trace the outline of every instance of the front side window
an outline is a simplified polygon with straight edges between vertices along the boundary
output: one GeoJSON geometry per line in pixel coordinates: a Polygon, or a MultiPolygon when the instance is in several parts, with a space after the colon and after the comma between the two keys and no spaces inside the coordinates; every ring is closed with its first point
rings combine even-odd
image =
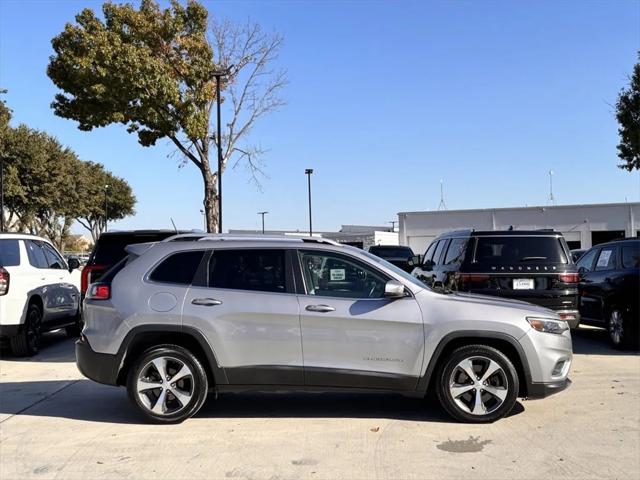
{"type": "Polygon", "coordinates": [[[285,251],[276,249],[253,250],[248,248],[240,250],[218,250],[214,251],[209,264],[209,286],[213,288],[285,293],[287,292],[285,263],[285,251]]]}
{"type": "Polygon", "coordinates": [[[446,254],[444,263],[445,265],[458,264],[462,263],[468,242],[468,239],[464,238],[455,238],[451,240],[448,250],[446,254]]]}
{"type": "Polygon", "coordinates": [[[580,269],[586,271],[591,271],[595,257],[597,253],[597,249],[593,249],[585,253],[578,261],[576,265],[580,269]]]}
{"type": "Polygon", "coordinates": [[[65,269],[66,267],[65,263],[61,256],[57,253],[53,247],[47,243],[42,242],[41,245],[44,251],[45,256],[48,264],[47,268],[52,269],[65,269]]]}
{"type": "Polygon", "coordinates": [[[423,263],[426,263],[427,261],[432,260],[433,254],[437,246],[438,242],[432,242],[425,253],[423,259],[423,263]]]}
{"type": "MultiPolygon", "coordinates": [[[[149,276],[149,280],[156,282],[177,284],[184,285],[190,285],[194,278],[205,251],[182,251],[184,252],[175,253],[163,260],[153,271],[149,276]]],[[[127,257],[121,261],[117,265],[123,268],[127,257]]]]}
{"type": "Polygon", "coordinates": [[[616,268],[616,258],[617,249],[612,246],[610,247],[603,247],[600,252],[600,253],[596,262],[595,271],[612,270],[616,268]]]}
{"type": "Polygon", "coordinates": [[[0,241],[0,266],[16,266],[20,265],[19,240],[15,239],[4,239],[0,241]]]}
{"type": "Polygon", "coordinates": [[[636,243],[634,244],[622,245],[622,264],[623,268],[638,268],[640,265],[640,244],[636,243]]]}
{"type": "Polygon", "coordinates": [[[449,240],[441,240],[438,245],[435,251],[433,259],[434,264],[439,265],[441,264],[441,258],[442,252],[447,244],[449,240]]]}
{"type": "Polygon", "coordinates": [[[383,298],[387,279],[382,274],[353,258],[329,252],[315,251],[300,251],[299,255],[305,282],[307,295],[357,299],[378,298],[383,298]]]}

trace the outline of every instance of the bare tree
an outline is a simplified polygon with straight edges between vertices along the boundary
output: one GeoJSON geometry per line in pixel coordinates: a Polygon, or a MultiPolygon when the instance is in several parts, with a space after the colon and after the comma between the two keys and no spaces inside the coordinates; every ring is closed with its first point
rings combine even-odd
{"type": "MultiPolygon", "coordinates": [[[[260,177],[265,176],[261,156],[266,152],[261,146],[247,142],[250,131],[257,120],[285,105],[281,92],[288,82],[285,70],[274,67],[283,43],[283,37],[277,33],[265,33],[259,24],[248,21],[242,25],[227,20],[213,21],[211,42],[217,64],[232,68],[222,99],[230,104],[225,113],[230,113],[231,117],[222,128],[222,173],[230,163],[233,169],[242,164],[247,169],[254,184],[260,189],[260,177]]],[[[217,136],[211,135],[212,142],[217,149],[217,136]]],[[[214,172],[215,181],[221,172],[214,172]]],[[[216,213],[218,197],[215,197],[216,213]]]]}

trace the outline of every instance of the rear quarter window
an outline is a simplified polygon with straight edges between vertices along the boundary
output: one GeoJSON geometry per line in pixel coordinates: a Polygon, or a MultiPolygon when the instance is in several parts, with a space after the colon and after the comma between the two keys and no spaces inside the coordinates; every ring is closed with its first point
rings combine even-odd
{"type": "Polygon", "coordinates": [[[622,245],[622,264],[623,268],[636,268],[640,267],[640,244],[636,243],[637,244],[622,245]]]}
{"type": "Polygon", "coordinates": [[[20,257],[19,240],[15,239],[2,239],[0,242],[0,266],[16,266],[20,265],[20,257]]]}
{"type": "Polygon", "coordinates": [[[149,276],[149,280],[156,282],[186,285],[191,285],[204,255],[204,251],[185,251],[172,254],[163,260],[152,272],[149,276]]]}

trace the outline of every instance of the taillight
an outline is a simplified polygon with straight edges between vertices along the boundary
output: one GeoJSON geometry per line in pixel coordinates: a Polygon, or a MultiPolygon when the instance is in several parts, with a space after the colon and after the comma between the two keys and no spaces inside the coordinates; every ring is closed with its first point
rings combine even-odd
{"type": "Polygon", "coordinates": [[[87,291],[88,287],[92,282],[97,280],[92,278],[92,272],[94,273],[98,270],[104,270],[105,267],[102,265],[86,265],[83,269],[81,275],[81,293],[85,293],[87,291]]]}
{"type": "Polygon", "coordinates": [[[578,283],[579,281],[579,274],[577,273],[559,273],[558,276],[559,280],[564,283],[578,283]]]}
{"type": "Polygon", "coordinates": [[[8,294],[10,278],[9,272],[5,269],[1,267],[0,268],[0,296],[8,294]]]}
{"type": "Polygon", "coordinates": [[[106,300],[110,298],[110,285],[97,283],[90,285],[89,290],[85,298],[92,300],[106,300]]]}

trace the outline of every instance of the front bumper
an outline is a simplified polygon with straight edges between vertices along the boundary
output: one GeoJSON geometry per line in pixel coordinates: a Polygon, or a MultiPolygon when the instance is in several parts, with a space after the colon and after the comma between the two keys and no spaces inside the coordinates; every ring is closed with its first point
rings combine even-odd
{"type": "Polygon", "coordinates": [[[562,391],[569,387],[572,383],[569,378],[565,378],[564,380],[556,382],[540,383],[530,382],[527,388],[527,399],[541,399],[562,391]]]}
{"type": "Polygon", "coordinates": [[[108,354],[95,352],[91,347],[85,336],[81,336],[76,342],[75,346],[76,358],[76,363],[79,370],[84,376],[99,383],[110,385],[117,385],[117,379],[120,366],[120,362],[117,355],[108,354]]]}

